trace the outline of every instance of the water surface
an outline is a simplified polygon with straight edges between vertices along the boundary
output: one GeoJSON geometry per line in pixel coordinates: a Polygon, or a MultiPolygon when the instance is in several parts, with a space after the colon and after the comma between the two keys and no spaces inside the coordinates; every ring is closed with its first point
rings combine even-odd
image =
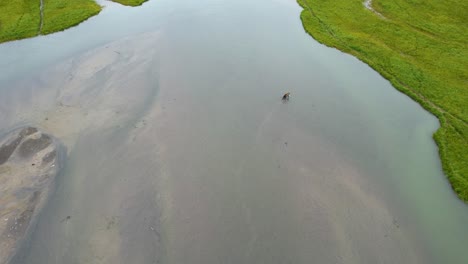
{"type": "Polygon", "coordinates": [[[20,263],[394,263],[465,263],[468,259],[466,248],[468,244],[468,208],[456,198],[441,170],[437,149],[431,137],[438,126],[437,120],[357,59],[319,44],[304,32],[299,18],[300,8],[293,0],[225,1],[175,1],[157,0],[136,8],[130,8],[106,2],[104,11],[79,26],[60,33],[0,45],[0,128],[5,129],[24,123],[38,125],[61,139],[68,146],[69,154],[64,175],[58,179],[56,192],[39,219],[36,230],[16,261],[20,263]],[[284,104],[280,99],[285,91],[291,91],[291,100],[284,104]]]}

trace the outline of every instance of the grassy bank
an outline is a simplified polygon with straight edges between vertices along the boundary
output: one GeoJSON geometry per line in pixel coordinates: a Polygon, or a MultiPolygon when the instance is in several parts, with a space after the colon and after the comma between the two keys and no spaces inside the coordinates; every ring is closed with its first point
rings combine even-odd
{"type": "Polygon", "coordinates": [[[40,9],[39,11],[40,2],[36,0],[12,0],[10,1],[0,1],[0,42],[4,42],[10,40],[18,39],[36,36],[38,33],[40,22],[40,9]]]}
{"type": "Polygon", "coordinates": [[[119,3],[123,5],[130,6],[138,6],[143,4],[145,2],[149,0],[111,0],[111,1],[119,3]]]}
{"type": "Polygon", "coordinates": [[[76,25],[90,17],[100,13],[101,7],[92,0],[43,0],[43,19],[41,28],[41,21],[40,0],[10,0],[8,1],[0,1],[0,43],[7,41],[21,39],[36,36],[42,34],[47,34],[63,30],[76,25]]]}
{"type": "Polygon", "coordinates": [[[441,125],[440,129],[433,135],[438,147],[444,170],[454,190],[461,199],[468,203],[468,33],[468,2],[452,0],[443,1],[433,0],[374,0],[371,5],[374,11],[365,8],[362,0],[337,0],[333,1],[313,0],[297,0],[304,9],[300,17],[307,32],[320,42],[353,55],[368,64],[392,83],[394,87],[411,97],[429,111],[438,117],[441,125]]]}
{"type": "Polygon", "coordinates": [[[49,34],[55,32],[60,31],[78,24],[92,16],[97,15],[101,11],[101,7],[93,0],[44,0],[44,21],[43,28],[41,34],[49,34]]]}

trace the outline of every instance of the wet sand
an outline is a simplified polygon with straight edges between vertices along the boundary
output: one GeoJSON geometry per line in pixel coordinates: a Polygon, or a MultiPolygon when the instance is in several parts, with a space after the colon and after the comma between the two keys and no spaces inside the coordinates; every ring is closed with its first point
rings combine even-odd
{"type": "Polygon", "coordinates": [[[6,264],[21,250],[23,243],[29,239],[30,234],[34,231],[38,216],[53,192],[55,180],[61,172],[65,158],[63,147],[57,139],[32,127],[22,127],[9,132],[0,139],[0,264],[6,264]]]}
{"type": "MultiPolygon", "coordinates": [[[[143,174],[144,179],[136,177],[142,173],[142,168],[149,169],[152,160],[138,160],[144,153],[145,149],[135,143],[135,133],[142,125],[141,116],[152,103],[158,88],[158,82],[153,72],[157,67],[156,45],[158,37],[156,33],[138,37],[138,41],[123,40],[110,46],[105,46],[60,64],[44,73],[36,79],[21,83],[11,96],[30,95],[17,108],[11,107],[11,113],[4,113],[15,121],[15,117],[36,122],[47,131],[62,139],[69,149],[69,165],[65,176],[61,179],[54,199],[43,214],[43,221],[39,223],[37,236],[46,235],[41,240],[47,243],[31,243],[30,247],[33,255],[37,247],[39,257],[33,257],[37,261],[48,263],[54,258],[59,263],[71,261],[103,261],[107,263],[121,263],[155,256],[155,247],[159,242],[157,207],[153,203],[156,198],[155,189],[151,187],[150,176],[143,174]],[[33,92],[28,94],[22,89],[30,86],[42,78],[47,79],[33,92]],[[134,244],[131,237],[147,237],[146,248],[139,244],[134,244]],[[120,247],[135,248],[135,252],[130,255],[120,247]],[[87,246],[80,247],[81,237],[87,246]],[[69,220],[61,221],[69,215],[69,220]],[[73,243],[69,244],[72,236],[73,243]],[[131,228],[124,228],[129,224],[131,228]]],[[[24,254],[18,257],[17,262],[30,261],[24,254]]]]}
{"type": "MultiPolygon", "coordinates": [[[[278,17],[273,20],[257,16],[264,11],[254,4],[239,22],[237,14],[245,11],[243,4],[207,2],[208,9],[188,2],[184,14],[167,16],[163,27],[112,41],[87,51],[72,54],[68,58],[18,80],[8,81],[8,89],[0,90],[0,128],[33,123],[62,140],[69,150],[64,175],[57,180],[55,194],[43,211],[32,237],[14,263],[311,263],[431,263],[463,259],[461,244],[466,240],[464,222],[467,218],[440,172],[436,150],[430,136],[437,122],[412,101],[396,91],[376,73],[355,59],[317,44],[304,33],[298,18],[300,8],[294,3],[275,1],[269,7],[278,17]],[[414,184],[422,176],[428,183],[417,193],[414,184]],[[285,90],[292,92],[288,103],[280,102],[285,90]],[[438,202],[425,202],[427,190],[438,202]],[[444,211],[442,216],[431,214],[433,210],[444,211]]],[[[143,7],[150,8],[157,4],[150,1],[143,7]]]]}
{"type": "MultiPolygon", "coordinates": [[[[389,263],[397,259],[401,262],[422,263],[417,247],[400,227],[386,206],[376,195],[372,184],[365,181],[360,170],[343,156],[332,143],[303,129],[289,110],[294,101],[282,103],[277,92],[267,95],[258,112],[249,113],[254,99],[248,97],[247,90],[223,89],[208,101],[205,93],[193,90],[194,86],[203,86],[206,79],[196,78],[189,83],[177,77],[180,73],[189,77],[193,69],[174,56],[164,56],[170,49],[158,33],[150,33],[109,44],[60,64],[39,77],[52,97],[40,100],[46,102],[41,110],[33,106],[30,112],[21,107],[24,119],[38,120],[41,126],[62,139],[70,150],[68,166],[54,199],[46,210],[32,241],[46,241],[42,243],[31,243],[30,250],[17,261],[44,263],[74,263],[149,263],[158,259],[166,263],[272,263],[303,263],[313,259],[322,262],[363,263],[374,262],[389,263]],[[69,214],[70,220],[62,221],[69,214]]],[[[242,80],[230,79],[224,81],[225,87],[241,85],[242,80]]]]}

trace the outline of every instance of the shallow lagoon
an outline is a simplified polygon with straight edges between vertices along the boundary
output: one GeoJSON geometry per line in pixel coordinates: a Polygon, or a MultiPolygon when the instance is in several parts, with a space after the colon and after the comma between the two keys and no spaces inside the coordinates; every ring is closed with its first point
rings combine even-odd
{"type": "Polygon", "coordinates": [[[319,44],[304,32],[299,17],[300,7],[292,0],[230,1],[164,1],[149,1],[136,9],[109,3],[101,14],[74,28],[57,34],[0,45],[0,127],[3,131],[20,124],[34,124],[55,135],[67,145],[69,152],[64,175],[57,180],[57,190],[39,219],[36,230],[18,258],[16,263],[311,263],[463,263],[467,260],[468,230],[468,208],[456,198],[441,170],[436,147],[430,135],[438,126],[437,120],[357,59],[319,44]],[[291,101],[281,103],[281,94],[291,91],[291,101]]]}

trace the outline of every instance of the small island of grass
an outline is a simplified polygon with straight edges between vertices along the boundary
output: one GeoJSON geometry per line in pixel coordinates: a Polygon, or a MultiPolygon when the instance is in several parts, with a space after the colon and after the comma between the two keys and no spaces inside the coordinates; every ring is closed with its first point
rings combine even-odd
{"type": "Polygon", "coordinates": [[[114,2],[120,3],[120,4],[128,6],[137,6],[141,5],[145,2],[149,0],[111,0],[114,2]]]}
{"type": "Polygon", "coordinates": [[[418,102],[426,109],[438,117],[441,127],[434,135],[442,162],[443,168],[454,190],[461,199],[468,203],[468,34],[468,2],[452,0],[443,1],[431,0],[394,0],[390,1],[380,0],[338,0],[332,1],[310,0],[297,0],[304,9],[301,14],[301,19],[307,32],[320,42],[353,55],[369,65],[391,82],[393,86],[418,102]]]}

